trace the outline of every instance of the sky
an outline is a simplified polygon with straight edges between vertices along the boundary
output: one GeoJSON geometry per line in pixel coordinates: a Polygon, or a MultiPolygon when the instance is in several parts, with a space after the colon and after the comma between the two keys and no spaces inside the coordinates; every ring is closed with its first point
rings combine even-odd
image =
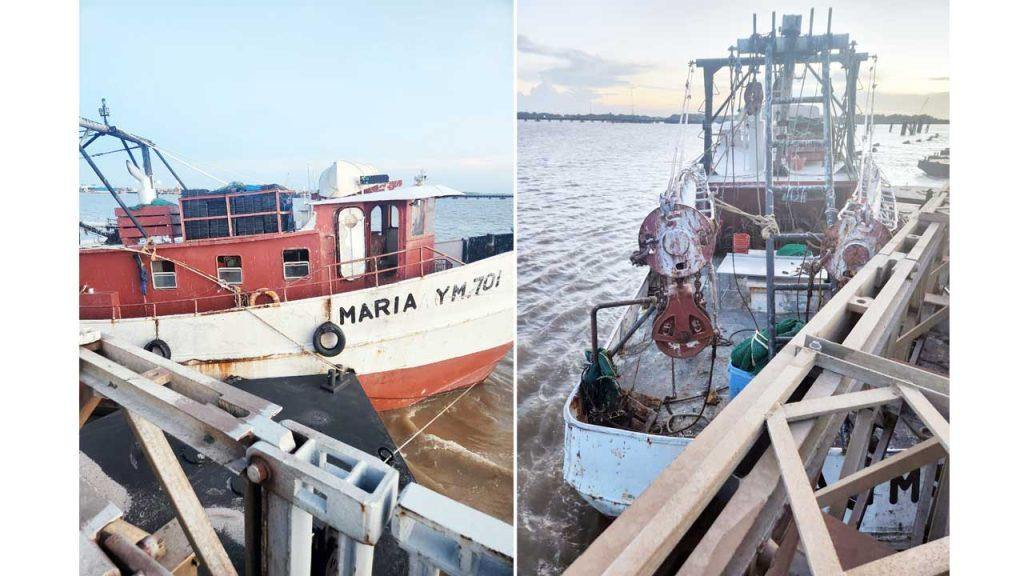
{"type": "MultiPolygon", "coordinates": [[[[696,58],[725,57],[736,39],[752,34],[752,14],[758,13],[758,31],[764,33],[770,28],[771,10],[776,10],[778,24],[783,14],[803,14],[803,31],[807,31],[810,8],[815,8],[815,34],[824,32],[828,6],[782,0],[775,2],[736,0],[725,2],[706,0],[655,0],[628,2],[612,0],[520,0],[518,4],[518,107],[519,111],[565,113],[628,113],[666,115],[680,112],[688,62],[696,58]]],[[[949,118],[949,3],[942,0],[859,0],[833,2],[833,32],[850,34],[860,50],[878,56],[875,113],[924,113],[943,118],[949,118]]],[[[695,73],[691,111],[695,111],[702,100],[703,82],[695,73]]],[[[729,87],[725,71],[716,82],[720,91],[729,87]]],[[[862,84],[866,85],[866,66],[862,65],[862,84]]]]}
{"type": "MultiPolygon", "coordinates": [[[[80,115],[97,121],[101,97],[107,99],[112,124],[144,137],[216,177],[250,183],[276,183],[305,190],[311,171],[314,187],[321,171],[337,159],[365,162],[408,182],[423,168],[431,181],[466,191],[501,193],[512,192],[514,143],[513,0],[466,0],[442,2],[230,1],[164,0],[156,2],[81,0],[80,115]]],[[[124,153],[97,157],[103,171],[115,186],[136,184],[124,167],[124,153]]],[[[178,163],[174,168],[190,188],[216,188],[220,183],[178,163]]],[[[100,183],[84,160],[80,160],[80,183],[100,183]]],[[[89,147],[90,152],[102,152],[116,147],[104,138],[89,147]]],[[[169,173],[155,170],[158,187],[174,185],[169,173]]]]}

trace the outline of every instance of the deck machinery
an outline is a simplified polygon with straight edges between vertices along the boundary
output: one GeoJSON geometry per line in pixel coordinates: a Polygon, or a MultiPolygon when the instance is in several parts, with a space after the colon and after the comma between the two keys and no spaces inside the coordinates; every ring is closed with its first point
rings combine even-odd
{"type": "MultiPolygon", "coordinates": [[[[860,64],[870,56],[858,50],[847,34],[832,34],[830,8],[824,34],[814,35],[814,13],[811,9],[807,34],[802,34],[802,15],[784,15],[779,27],[773,12],[770,31],[758,34],[756,13],[751,37],[738,39],[728,58],[697,59],[694,64],[703,72],[704,88],[703,152],[701,162],[713,197],[773,223],[753,233],[755,244],[763,240],[766,259],[766,285],[770,351],[773,355],[779,343],[775,333],[775,290],[775,249],[785,242],[822,241],[822,231],[836,225],[838,209],[856,190],[859,179],[860,153],[856,150],[857,88],[860,64]],[[724,101],[715,103],[715,75],[724,69],[729,72],[729,90],[724,101]],[[837,66],[844,73],[840,90],[833,86],[833,72],[837,66]],[[720,127],[717,140],[714,133],[716,124],[720,127]],[[787,209],[778,214],[778,205],[787,209]]],[[[752,225],[734,212],[721,214],[720,225],[723,232],[748,230],[752,225]]]]}

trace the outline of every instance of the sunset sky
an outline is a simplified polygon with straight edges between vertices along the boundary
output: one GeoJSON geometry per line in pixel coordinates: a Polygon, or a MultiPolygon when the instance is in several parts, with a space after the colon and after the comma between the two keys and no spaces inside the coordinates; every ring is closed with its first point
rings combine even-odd
{"type": "MultiPolygon", "coordinates": [[[[571,113],[629,113],[633,105],[638,114],[667,115],[680,111],[687,64],[691,59],[728,56],[728,47],[751,33],[752,14],[758,13],[758,31],[764,33],[770,25],[771,10],[775,10],[779,24],[783,14],[803,14],[803,32],[807,32],[809,9],[815,7],[815,34],[824,32],[828,6],[786,1],[773,2],[738,0],[726,3],[705,0],[620,2],[609,0],[568,0],[556,3],[539,0],[520,0],[518,7],[518,107],[519,111],[571,113]]],[[[833,33],[849,33],[859,49],[878,56],[878,89],[875,113],[925,113],[944,118],[949,117],[949,9],[947,1],[919,1],[863,0],[833,3],[833,33]]],[[[702,82],[696,76],[691,112],[701,102],[702,82]]],[[[715,79],[720,90],[727,87],[727,74],[715,79]]],[[[862,66],[862,86],[866,86],[867,66],[862,66]]]]}

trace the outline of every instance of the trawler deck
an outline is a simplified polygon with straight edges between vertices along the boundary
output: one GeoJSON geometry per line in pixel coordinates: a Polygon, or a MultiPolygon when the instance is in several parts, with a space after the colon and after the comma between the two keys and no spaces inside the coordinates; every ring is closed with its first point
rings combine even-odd
{"type": "MultiPolygon", "coordinates": [[[[690,359],[674,359],[664,354],[654,345],[651,332],[654,323],[648,320],[635,333],[615,359],[620,376],[619,387],[636,401],[627,403],[634,410],[643,414],[644,418],[632,419],[631,430],[656,434],[691,437],[696,436],[730,401],[728,389],[731,346],[719,345],[712,373],[711,350],[707,349],[690,359]],[[698,422],[694,423],[708,390],[709,371],[711,375],[712,402],[707,404],[698,422]],[[648,410],[636,405],[641,402],[648,410]],[[651,414],[656,412],[656,416],[652,421],[651,414]]],[[[720,279],[719,285],[720,307],[718,321],[722,335],[738,343],[753,334],[756,325],[763,328],[766,324],[766,314],[747,310],[746,297],[732,281],[727,285],[720,279]]],[[[729,256],[715,258],[716,269],[729,256]]],[[[780,314],[780,320],[788,316],[780,314]]]]}
{"type": "MultiPolygon", "coordinates": [[[[660,352],[652,339],[653,321],[646,320],[614,359],[619,375],[619,387],[628,397],[622,408],[627,413],[614,421],[622,429],[658,435],[694,438],[732,401],[729,394],[729,363],[733,346],[752,335],[756,327],[765,328],[768,315],[751,307],[750,286],[741,267],[736,265],[736,275],[720,274],[724,269],[729,271],[731,254],[715,258],[715,266],[720,272],[718,283],[720,308],[718,321],[722,336],[731,342],[719,344],[712,373],[711,349],[707,349],[690,359],[674,359],[660,352]],[[705,395],[711,398],[702,411],[705,395]],[[709,396],[709,371],[711,384],[709,396]]],[[[948,374],[948,326],[940,326],[931,331],[918,352],[918,367],[941,374],[948,374]]],[[[889,449],[901,449],[915,444],[924,433],[922,424],[912,411],[903,411],[893,434],[889,449]]],[[[806,292],[790,295],[790,313],[779,311],[777,321],[795,317],[805,321],[806,292]]],[[[823,302],[816,289],[810,302],[810,316],[814,315],[823,302]]],[[[833,446],[843,448],[846,438],[839,436],[833,446]]],[[[903,212],[913,211],[913,205],[901,205],[903,212]]],[[[795,280],[807,284],[807,276],[795,280]]],[[[903,190],[908,193],[920,193],[915,190],[903,190]]],[[[629,312],[624,315],[627,319],[634,316],[629,312]]],[[[621,329],[629,328],[625,322],[621,329]]]]}

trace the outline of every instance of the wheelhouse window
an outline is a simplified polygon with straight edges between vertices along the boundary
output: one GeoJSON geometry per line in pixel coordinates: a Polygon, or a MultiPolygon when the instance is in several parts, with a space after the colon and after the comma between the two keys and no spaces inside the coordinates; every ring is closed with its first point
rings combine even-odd
{"type": "Polygon", "coordinates": [[[381,206],[377,205],[371,210],[370,223],[370,229],[372,233],[381,233],[383,225],[382,223],[383,215],[381,206]]]}
{"type": "Polygon", "coordinates": [[[230,285],[237,285],[242,284],[242,265],[240,256],[217,256],[217,268],[218,278],[223,282],[230,285]]]}
{"type": "Polygon", "coordinates": [[[174,289],[177,287],[176,282],[176,272],[174,263],[168,261],[156,260],[151,263],[152,268],[153,284],[154,288],[159,289],[174,289]]]}
{"type": "Polygon", "coordinates": [[[395,205],[390,205],[389,228],[394,229],[399,228],[400,215],[399,208],[395,205]]]}
{"type": "Polygon", "coordinates": [[[411,235],[418,236],[425,234],[430,227],[428,223],[432,220],[434,208],[434,198],[416,200],[410,204],[411,235]]]}
{"type": "Polygon", "coordinates": [[[286,280],[308,277],[310,275],[309,260],[309,249],[291,249],[283,251],[284,271],[284,276],[286,280]]]}

